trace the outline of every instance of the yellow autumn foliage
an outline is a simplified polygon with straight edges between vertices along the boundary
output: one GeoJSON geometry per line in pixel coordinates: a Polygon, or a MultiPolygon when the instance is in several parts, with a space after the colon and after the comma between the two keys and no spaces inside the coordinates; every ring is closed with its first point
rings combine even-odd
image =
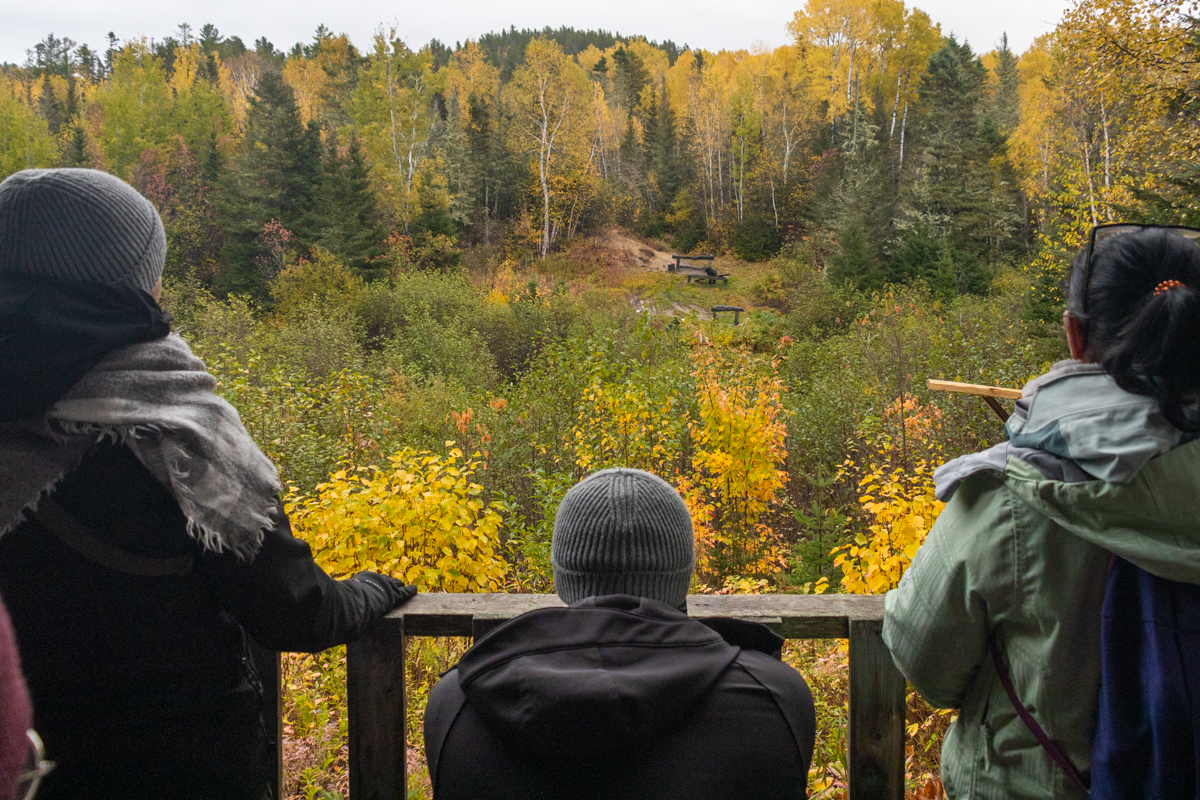
{"type": "Polygon", "coordinates": [[[576,465],[585,473],[611,466],[619,466],[642,469],[659,474],[670,474],[682,448],[688,420],[683,398],[668,386],[640,385],[633,382],[610,384],[595,378],[584,391],[577,423],[572,432],[576,465]]]}
{"type": "Polygon", "coordinates": [[[835,549],[835,565],[840,566],[843,573],[842,587],[848,592],[858,594],[879,594],[897,587],[903,575],[945,504],[936,499],[930,469],[923,460],[910,469],[875,465],[858,484],[865,489],[858,502],[869,516],[868,530],[858,534],[854,542],[835,549]]]}
{"type": "Polygon", "coordinates": [[[769,509],[776,503],[786,475],[779,467],[786,455],[786,428],[782,403],[783,383],[772,370],[760,373],[750,368],[731,370],[712,355],[712,348],[701,348],[693,354],[700,419],[688,422],[696,449],[693,458],[693,476],[677,476],[676,485],[692,513],[697,548],[697,565],[702,573],[712,571],[740,577],[772,575],[783,565],[778,533],[763,521],[769,509]]]}
{"type": "Polygon", "coordinates": [[[309,543],[320,565],[334,576],[345,577],[361,570],[370,570],[397,577],[426,591],[477,592],[498,591],[508,569],[498,546],[505,508],[501,502],[484,503],[480,498],[482,487],[471,480],[480,462],[465,459],[461,450],[453,447],[446,456],[405,449],[390,458],[390,468],[361,468],[336,472],[308,498],[290,496],[286,505],[295,533],[309,543]]]}

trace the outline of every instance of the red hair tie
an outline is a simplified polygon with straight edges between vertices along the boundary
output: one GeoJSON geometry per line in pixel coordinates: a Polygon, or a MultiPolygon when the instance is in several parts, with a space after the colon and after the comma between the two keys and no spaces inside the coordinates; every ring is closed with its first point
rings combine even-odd
{"type": "Polygon", "coordinates": [[[1170,280],[1165,280],[1157,285],[1153,293],[1155,296],[1160,295],[1172,289],[1185,286],[1186,285],[1177,280],[1172,279],[1170,280]]]}

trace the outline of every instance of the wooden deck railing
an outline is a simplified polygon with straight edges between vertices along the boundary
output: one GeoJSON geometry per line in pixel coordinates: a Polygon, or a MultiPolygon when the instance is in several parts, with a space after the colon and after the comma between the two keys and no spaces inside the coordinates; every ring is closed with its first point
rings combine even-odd
{"type": "MultiPolygon", "coordinates": [[[[699,596],[688,597],[689,614],[694,617],[728,616],[762,622],[787,639],[849,638],[849,800],[902,800],[904,789],[905,680],[895,668],[881,638],[883,598],[876,596],[825,595],[699,596]]],[[[350,800],[389,800],[406,797],[405,684],[404,658],[406,636],[481,636],[505,621],[532,609],[562,605],[555,595],[430,593],[418,596],[390,615],[364,638],[348,647],[348,699],[350,800]]],[[[261,675],[267,687],[268,712],[279,719],[278,658],[259,654],[261,675]]]]}

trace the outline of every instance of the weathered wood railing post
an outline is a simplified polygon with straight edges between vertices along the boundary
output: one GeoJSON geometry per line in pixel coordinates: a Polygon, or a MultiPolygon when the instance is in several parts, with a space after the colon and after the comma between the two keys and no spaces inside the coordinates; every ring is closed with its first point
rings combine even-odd
{"type": "Polygon", "coordinates": [[[347,647],[348,749],[350,792],[351,800],[393,800],[407,798],[407,766],[404,617],[389,617],[377,625],[364,637],[347,647]]]}
{"type": "Polygon", "coordinates": [[[905,786],[904,739],[906,682],[894,664],[881,636],[882,619],[853,619],[849,619],[849,800],[902,800],[905,786]]]}

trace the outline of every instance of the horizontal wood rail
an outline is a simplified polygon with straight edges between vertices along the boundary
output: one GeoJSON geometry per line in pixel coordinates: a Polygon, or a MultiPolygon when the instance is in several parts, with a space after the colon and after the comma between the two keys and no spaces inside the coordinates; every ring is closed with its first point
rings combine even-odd
{"type": "Polygon", "coordinates": [[[927,386],[930,390],[970,394],[979,396],[1008,399],[1019,399],[1023,396],[1021,389],[948,381],[933,379],[927,379],[927,386]]]}
{"type": "MultiPolygon", "coordinates": [[[[905,680],[895,668],[881,637],[883,596],[823,595],[756,595],[728,596],[692,595],[687,600],[691,617],[733,617],[761,622],[788,639],[849,639],[849,800],[902,800],[904,793],[905,680]]],[[[563,605],[556,595],[431,593],[419,595],[391,614],[348,649],[348,696],[350,800],[386,800],[407,797],[406,770],[404,655],[407,636],[482,636],[507,620],[531,610],[563,605]]],[[[268,669],[261,671],[270,696],[271,677],[268,669]]]]}
{"type": "Polygon", "coordinates": [[[1002,387],[929,379],[926,384],[929,390],[969,394],[979,396],[996,414],[1002,422],[1007,422],[1010,415],[999,403],[996,398],[1012,399],[1016,400],[1022,398],[1022,390],[1002,387]]]}

